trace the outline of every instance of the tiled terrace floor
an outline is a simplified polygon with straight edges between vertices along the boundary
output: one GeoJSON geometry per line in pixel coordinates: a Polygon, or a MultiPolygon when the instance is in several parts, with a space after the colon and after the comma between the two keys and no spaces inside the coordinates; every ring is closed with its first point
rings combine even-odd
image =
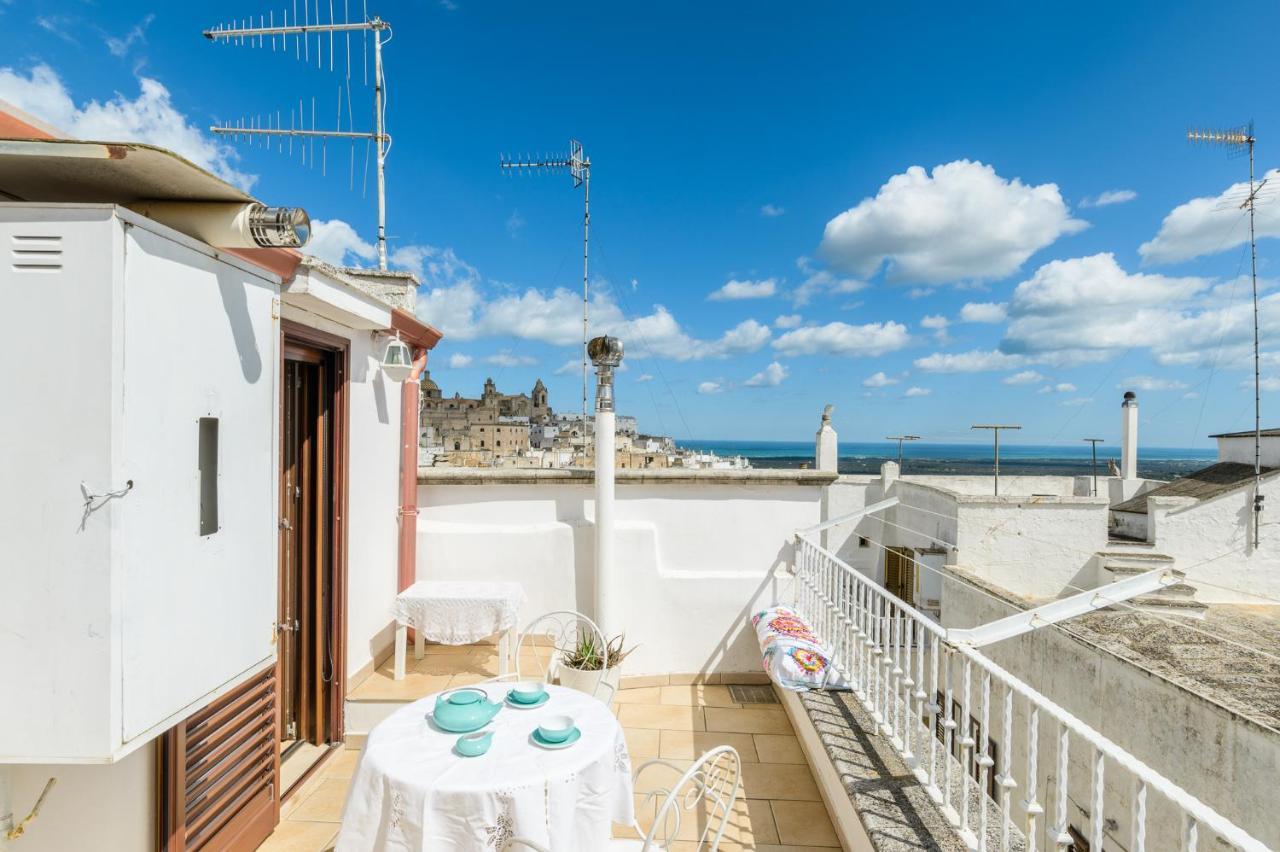
{"type": "MultiPolygon", "coordinates": [[[[839,849],[838,841],[817,786],[784,710],[778,705],[742,705],[734,702],[726,685],[631,685],[619,691],[615,711],[623,726],[634,766],[658,756],[683,764],[715,745],[726,744],[736,747],[743,761],[742,793],[720,849],[725,851],[790,852],[839,849]]],[[[359,752],[347,749],[333,756],[284,806],[281,825],[261,849],[267,852],[315,852],[332,848],[346,792],[358,760],[359,752]]],[[[407,700],[491,676],[496,661],[491,645],[458,647],[428,646],[426,656],[415,664],[410,653],[411,670],[401,682],[392,681],[387,665],[352,692],[352,699],[407,700]]],[[[671,852],[691,852],[693,842],[676,842],[671,852]]],[[[620,827],[615,831],[621,836],[630,836],[620,827]]]]}

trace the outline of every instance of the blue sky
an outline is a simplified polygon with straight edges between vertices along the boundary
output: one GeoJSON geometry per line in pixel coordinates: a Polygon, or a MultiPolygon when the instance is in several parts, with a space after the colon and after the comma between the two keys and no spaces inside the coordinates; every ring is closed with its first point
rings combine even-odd
{"type": "MultiPolygon", "coordinates": [[[[968,430],[971,422],[1022,422],[1021,443],[1075,443],[1083,436],[1118,437],[1120,393],[1133,387],[1142,402],[1144,443],[1203,447],[1207,433],[1252,426],[1249,300],[1245,218],[1230,205],[1246,161],[1183,141],[1187,125],[1257,122],[1259,176],[1280,165],[1280,116],[1269,93],[1280,66],[1273,38],[1280,13],[1273,4],[1082,4],[1039,12],[1011,2],[957,10],[951,3],[887,9],[813,3],[802,16],[777,4],[599,4],[552,16],[542,6],[454,1],[371,5],[396,28],[385,54],[390,95],[389,230],[395,261],[422,274],[421,314],[448,334],[432,357],[432,374],[447,392],[475,394],[488,374],[505,390],[528,390],[541,375],[557,409],[577,409],[581,195],[564,175],[503,176],[500,153],[560,153],[575,136],[592,158],[592,278],[596,327],[622,337],[630,355],[618,383],[619,406],[649,429],[681,437],[808,440],[824,403],[834,403],[842,438],[867,441],[906,431],[937,441],[986,440],[968,430]]],[[[364,152],[341,144],[328,147],[326,175],[276,151],[226,146],[204,132],[209,122],[271,112],[315,96],[321,125],[333,123],[346,73],[341,41],[333,73],[266,49],[208,45],[201,28],[273,9],[259,2],[153,5],[0,0],[0,95],[80,136],[146,139],[178,150],[274,203],[304,205],[319,222],[314,250],[333,259],[368,258],[374,232],[373,195],[364,193],[364,152]]],[[[1264,352],[1274,353],[1280,297],[1270,286],[1280,221],[1280,198],[1259,207],[1264,352]]],[[[357,127],[368,127],[369,99],[355,42],[352,87],[357,127]]],[[[1280,353],[1265,359],[1264,421],[1280,393],[1280,353]]]]}

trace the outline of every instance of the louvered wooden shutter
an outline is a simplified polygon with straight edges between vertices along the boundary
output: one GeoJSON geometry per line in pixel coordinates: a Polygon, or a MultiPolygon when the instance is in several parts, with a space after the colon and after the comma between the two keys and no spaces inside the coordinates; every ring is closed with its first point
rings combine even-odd
{"type": "Polygon", "coordinates": [[[158,755],[159,765],[158,788],[161,792],[159,847],[162,852],[233,852],[256,849],[275,827],[279,815],[278,750],[275,667],[267,670],[173,728],[162,738],[158,755]]]}

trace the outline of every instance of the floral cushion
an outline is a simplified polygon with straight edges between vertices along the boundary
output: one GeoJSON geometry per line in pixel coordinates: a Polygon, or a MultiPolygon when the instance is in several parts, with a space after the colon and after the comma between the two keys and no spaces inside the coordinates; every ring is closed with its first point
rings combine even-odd
{"type": "Polygon", "coordinates": [[[800,691],[812,688],[837,689],[848,689],[849,685],[830,664],[830,651],[821,644],[810,625],[792,608],[776,606],[754,615],[752,619],[762,653],[764,670],[774,682],[783,688],[800,691]]]}

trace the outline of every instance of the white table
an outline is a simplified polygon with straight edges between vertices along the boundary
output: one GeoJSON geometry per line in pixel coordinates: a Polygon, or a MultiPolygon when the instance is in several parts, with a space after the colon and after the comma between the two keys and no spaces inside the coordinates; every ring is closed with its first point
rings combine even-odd
{"type": "Polygon", "coordinates": [[[525,600],[524,588],[518,583],[442,581],[419,581],[397,595],[392,611],[397,623],[394,678],[400,680],[404,678],[408,627],[415,629],[415,659],[422,659],[425,640],[452,645],[472,644],[495,634],[501,634],[499,645],[499,675],[507,674],[516,650],[516,620],[525,600]]]}
{"type": "MultiPolygon", "coordinates": [[[[441,731],[429,720],[437,695],[428,696],[395,712],[370,733],[349,790],[337,845],[338,852],[457,852],[502,850],[512,837],[531,840],[558,852],[599,852],[607,847],[612,823],[631,824],[635,816],[631,767],[622,728],[604,703],[575,690],[549,684],[550,701],[534,710],[503,707],[484,730],[495,731],[489,752],[479,757],[461,757],[452,750],[459,735],[441,731]],[[539,719],[552,714],[572,715],[583,737],[569,748],[549,751],[532,743],[529,738],[539,719]]],[[[481,684],[491,699],[501,700],[510,684],[481,684]]]]}

